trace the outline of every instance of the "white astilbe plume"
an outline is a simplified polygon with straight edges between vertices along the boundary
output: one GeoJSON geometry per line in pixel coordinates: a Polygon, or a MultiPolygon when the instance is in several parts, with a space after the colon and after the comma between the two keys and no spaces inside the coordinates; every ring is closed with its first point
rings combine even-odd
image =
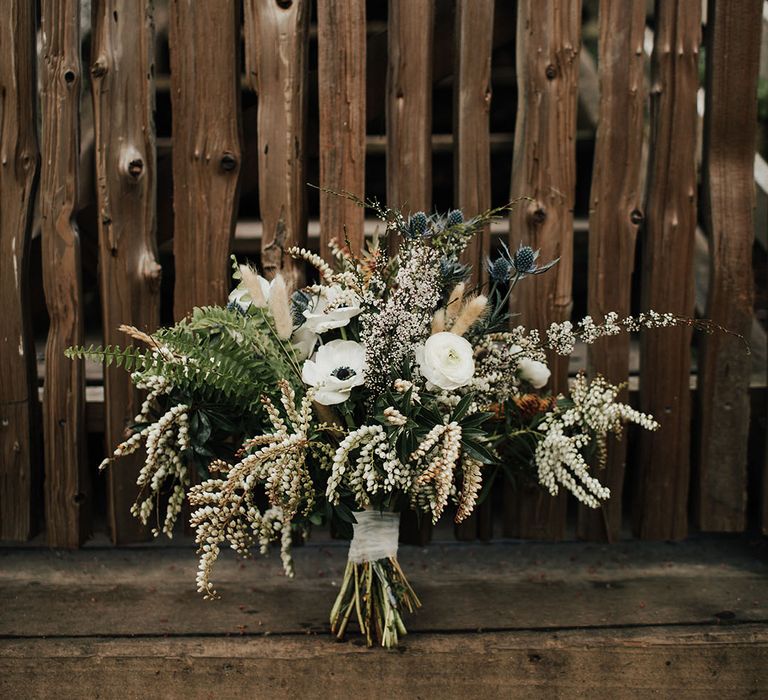
{"type": "Polygon", "coordinates": [[[437,425],[425,436],[408,461],[415,463],[418,473],[412,495],[412,502],[431,512],[433,523],[436,523],[448,502],[450,496],[455,493],[454,478],[460,455],[462,429],[457,423],[453,422],[446,425],[437,425]]]}
{"type": "MultiPolygon", "coordinates": [[[[287,575],[292,576],[293,569],[290,554],[292,520],[299,513],[307,515],[313,507],[314,489],[308,469],[308,459],[328,460],[328,449],[310,440],[313,392],[308,392],[297,406],[293,389],[283,380],[279,385],[284,416],[268,398],[262,399],[273,429],[272,433],[254,437],[246,442],[246,448],[254,450],[227,471],[226,478],[209,479],[190,490],[189,501],[197,509],[192,513],[191,524],[196,530],[196,539],[199,549],[198,590],[210,599],[217,595],[210,580],[212,569],[224,542],[242,556],[249,556],[251,548],[257,541],[263,553],[270,541],[280,539],[283,564],[287,575]],[[257,486],[265,490],[272,508],[262,513],[256,503],[257,486]]],[[[216,471],[222,471],[219,463],[216,471]]]]}
{"type": "Polygon", "coordinates": [[[472,512],[477,502],[477,497],[480,491],[482,484],[482,462],[471,458],[464,454],[461,459],[462,469],[462,484],[461,489],[458,495],[458,507],[455,519],[455,523],[460,523],[468,517],[472,512]]]}
{"type": "Polygon", "coordinates": [[[580,501],[589,507],[596,508],[600,506],[600,502],[610,497],[610,491],[589,473],[589,466],[583,454],[586,447],[593,443],[597,448],[598,454],[603,454],[608,433],[621,434],[625,422],[633,422],[649,430],[655,430],[660,426],[651,416],[640,412],[625,404],[615,401],[621,388],[610,384],[603,377],[597,377],[590,383],[581,373],[573,382],[570,395],[573,405],[565,408],[556,407],[544,417],[537,429],[544,434],[535,451],[535,462],[538,469],[539,482],[553,495],[557,495],[561,487],[566,488],[580,501]]]}

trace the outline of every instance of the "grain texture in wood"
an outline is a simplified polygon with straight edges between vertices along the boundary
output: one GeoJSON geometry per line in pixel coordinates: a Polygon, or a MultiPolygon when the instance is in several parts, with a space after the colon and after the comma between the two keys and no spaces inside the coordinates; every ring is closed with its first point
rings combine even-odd
{"type": "MultiPolygon", "coordinates": [[[[319,0],[317,4],[318,20],[318,84],[320,144],[320,187],[336,192],[347,191],[363,199],[365,186],[366,110],[366,13],[365,0],[349,0],[342,5],[332,0],[319,0]]],[[[362,246],[365,209],[342,197],[320,192],[320,252],[329,259],[328,243],[335,238],[340,245],[348,239],[353,251],[360,251],[362,246]]]]}
{"type": "MultiPolygon", "coordinates": [[[[454,69],[454,205],[463,211],[466,219],[491,208],[490,129],[489,119],[492,93],[491,86],[491,58],[493,38],[494,0],[459,0],[456,6],[454,69]]],[[[472,283],[482,285],[487,279],[487,261],[490,245],[490,226],[486,228],[472,239],[464,253],[463,260],[472,266],[472,283]]],[[[468,519],[455,527],[458,540],[471,540],[476,537],[489,538],[492,530],[491,505],[488,500],[479,506],[468,519]]]]}
{"type": "Polygon", "coordinates": [[[432,121],[432,69],[435,7],[434,0],[392,0],[389,5],[388,26],[388,56],[386,120],[387,138],[386,177],[388,206],[401,208],[406,212],[429,211],[432,201],[431,127],[432,121]]]}
{"type": "MultiPolygon", "coordinates": [[[[600,4],[598,57],[600,94],[593,174],[590,197],[588,311],[597,321],[613,310],[623,317],[630,313],[631,287],[637,229],[642,220],[642,194],[640,187],[645,99],[643,42],[645,25],[645,7],[643,3],[620,0],[605,0],[600,4]]],[[[614,541],[621,535],[622,498],[627,442],[611,439],[609,444],[606,468],[598,477],[611,491],[611,499],[599,509],[579,507],[578,534],[581,538],[614,541]]],[[[615,384],[626,382],[629,374],[629,334],[622,334],[589,346],[589,370],[592,375],[599,373],[615,384]]],[[[619,399],[627,402],[628,392],[624,389],[619,399]]]]}
{"type": "Polygon", "coordinates": [[[44,290],[50,321],[46,350],[44,409],[46,525],[49,545],[59,547],[78,547],[89,531],[90,490],[85,449],[85,389],[83,361],[71,361],[64,356],[65,348],[83,342],[83,296],[81,274],[80,236],[75,217],[78,190],[80,90],[81,82],[80,37],[80,0],[44,0],[41,4],[41,149],[42,155],[40,197],[44,290]]]}
{"type": "Polygon", "coordinates": [[[39,476],[38,441],[36,437],[37,393],[34,346],[31,334],[29,290],[29,255],[34,198],[38,179],[39,154],[37,142],[35,17],[34,6],[25,0],[17,0],[7,4],[5,21],[0,22],[0,296],[6,309],[0,318],[0,540],[26,540],[35,530],[35,504],[38,499],[39,476]]]}
{"type": "MultiPolygon", "coordinates": [[[[527,278],[520,284],[513,300],[514,310],[522,313],[518,320],[530,328],[546,329],[550,323],[570,318],[573,259],[573,208],[576,172],[575,151],[581,8],[581,0],[523,0],[518,5],[517,34],[517,67],[518,101],[510,199],[531,198],[519,203],[511,213],[509,246],[514,250],[521,243],[540,250],[543,263],[560,257],[560,263],[547,274],[527,278]]],[[[521,490],[505,527],[509,535],[553,539],[564,535],[566,500],[564,496],[552,497],[536,488],[521,490]]],[[[565,391],[567,377],[567,358],[551,356],[552,390],[565,391]]]]}
{"type": "Polygon", "coordinates": [[[172,0],[170,6],[170,27],[171,91],[173,115],[174,253],[175,265],[174,314],[176,319],[183,318],[195,306],[224,303],[230,287],[230,263],[228,258],[237,214],[241,157],[239,45],[240,41],[239,4],[236,0],[218,0],[214,2],[196,2],[192,0],[172,0]]]}
{"type": "Polygon", "coordinates": [[[270,278],[282,270],[290,289],[304,285],[304,264],[287,256],[284,251],[291,246],[305,246],[307,223],[306,157],[307,71],[310,0],[287,2],[280,0],[246,0],[244,4],[246,71],[249,82],[258,95],[257,129],[259,161],[259,206],[264,226],[261,250],[263,271],[270,278]]]}
{"type": "MultiPolygon", "coordinates": [[[[756,101],[760,54],[762,2],[751,0],[740,5],[709,2],[707,21],[707,68],[703,176],[704,224],[709,240],[709,289],[705,316],[736,333],[749,337],[753,318],[752,246],[754,239],[753,218],[755,202],[753,171],[756,129],[756,101]]],[[[699,418],[698,473],[695,481],[695,511],[699,527],[706,531],[742,531],[746,526],[747,488],[747,453],[750,419],[749,388],[751,361],[742,342],[731,335],[717,334],[700,338],[702,353],[699,368],[699,418]]]]}
{"type": "MultiPolygon", "coordinates": [[[[693,278],[693,251],[696,223],[696,143],[698,72],[701,12],[699,3],[674,0],[656,4],[656,28],[651,64],[651,129],[645,229],[643,235],[642,282],[642,309],[692,316],[694,309],[693,278]]],[[[662,425],[657,432],[642,431],[639,443],[637,478],[633,511],[633,526],[637,535],[646,539],[678,539],[686,536],[690,465],[689,459],[691,411],[689,385],[691,331],[685,328],[644,331],[641,343],[641,409],[654,415],[662,425]]]]}
{"type": "MultiPolygon", "coordinates": [[[[93,6],[91,76],[93,93],[99,238],[99,264],[104,343],[124,345],[128,339],[118,330],[119,324],[129,324],[147,332],[153,332],[159,324],[159,298],[161,269],[157,261],[155,234],[155,188],[156,176],[155,133],[153,120],[154,98],[153,22],[152,3],[148,0],[95,0],[93,6]]],[[[109,521],[113,542],[121,544],[146,538],[147,532],[129,512],[136,498],[136,478],[145,457],[143,450],[122,459],[109,471],[108,495],[109,521]]],[[[111,452],[125,437],[126,429],[140,409],[142,399],[124,369],[110,366],[104,370],[107,451],[111,452]]]]}
{"type": "Polygon", "coordinates": [[[351,687],[358,696],[409,700],[415,697],[454,699],[503,697],[512,700],[567,697],[595,700],[645,700],[650,697],[673,697],[679,700],[739,700],[768,694],[768,636],[763,625],[751,625],[737,628],[658,627],[645,629],[486,633],[474,631],[458,634],[410,634],[397,654],[307,634],[285,637],[255,636],[112,639],[29,639],[5,641],[0,662],[0,691],[4,696],[46,700],[51,697],[100,697],[144,700],[150,687],[153,696],[183,700],[210,698],[212,686],[219,700],[243,698],[244,690],[258,684],[258,694],[274,698],[348,698],[351,687]]]}
{"type": "MultiPolygon", "coordinates": [[[[454,114],[454,203],[469,218],[490,208],[491,204],[490,132],[489,120],[492,94],[491,85],[491,58],[493,38],[494,0],[459,0],[456,6],[455,49],[454,114]]],[[[483,284],[487,277],[486,262],[489,253],[490,229],[486,228],[482,233],[474,237],[465,251],[465,261],[472,265],[473,280],[474,284],[483,284]]]]}

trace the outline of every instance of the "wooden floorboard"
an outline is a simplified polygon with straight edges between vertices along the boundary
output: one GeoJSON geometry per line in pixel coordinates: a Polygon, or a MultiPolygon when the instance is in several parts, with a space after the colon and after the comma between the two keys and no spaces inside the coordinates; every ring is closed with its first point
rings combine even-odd
{"type": "Polygon", "coordinates": [[[615,545],[498,542],[490,545],[453,543],[401,548],[401,561],[425,607],[407,620],[410,632],[401,651],[366,650],[354,632],[345,643],[334,643],[327,632],[326,615],[338,588],[346,552],[342,543],[311,544],[296,551],[297,579],[285,581],[276,555],[243,563],[225,556],[215,579],[223,599],[204,602],[194,590],[195,555],[190,547],[87,548],[73,553],[19,547],[0,550],[0,697],[186,697],[544,697],[637,698],[653,696],[688,698],[768,697],[768,564],[765,541],[723,536],[675,544],[628,542],[615,545]]]}

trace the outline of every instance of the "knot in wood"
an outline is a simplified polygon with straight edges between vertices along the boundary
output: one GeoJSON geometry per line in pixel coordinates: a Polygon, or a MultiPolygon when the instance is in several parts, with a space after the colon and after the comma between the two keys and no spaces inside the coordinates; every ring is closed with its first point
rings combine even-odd
{"type": "Polygon", "coordinates": [[[63,76],[66,83],[71,85],[75,81],[76,77],[75,71],[70,68],[70,69],[65,70],[63,76]]]}
{"type": "Polygon", "coordinates": [[[108,71],[108,67],[105,61],[100,58],[92,65],[91,69],[91,73],[92,77],[97,79],[103,77],[108,71]]]}
{"type": "Polygon", "coordinates": [[[237,166],[237,159],[233,153],[225,152],[222,156],[220,161],[221,169],[225,172],[231,172],[235,170],[237,166]]]}
{"type": "Polygon", "coordinates": [[[638,209],[633,209],[630,215],[630,220],[632,224],[638,226],[643,222],[644,218],[643,212],[638,209]]]}
{"type": "Polygon", "coordinates": [[[538,204],[529,208],[528,215],[529,222],[534,225],[539,225],[543,224],[547,217],[547,212],[545,206],[538,204]]]}
{"type": "Polygon", "coordinates": [[[557,76],[557,67],[553,64],[547,64],[545,71],[546,78],[549,80],[554,80],[557,76]]]}
{"type": "Polygon", "coordinates": [[[144,166],[143,162],[139,157],[130,161],[128,168],[128,172],[131,177],[136,180],[140,177],[143,171],[144,166]]]}
{"type": "Polygon", "coordinates": [[[292,6],[293,2],[293,0],[276,0],[278,6],[282,9],[288,9],[292,6]]]}

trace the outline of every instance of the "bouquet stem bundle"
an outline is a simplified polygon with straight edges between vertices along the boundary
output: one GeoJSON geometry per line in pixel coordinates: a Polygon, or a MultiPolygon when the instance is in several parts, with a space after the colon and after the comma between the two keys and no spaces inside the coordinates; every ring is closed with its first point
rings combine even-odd
{"type": "Polygon", "coordinates": [[[361,632],[365,635],[367,646],[372,648],[375,638],[384,648],[395,648],[399,638],[408,633],[402,618],[404,610],[411,612],[421,607],[421,603],[394,556],[369,562],[355,563],[348,561],[340,592],[332,609],[330,619],[332,633],[339,639],[343,639],[354,608],[361,632]]]}
{"type": "Polygon", "coordinates": [[[384,648],[395,648],[399,638],[408,633],[402,618],[405,611],[412,612],[421,607],[421,603],[397,561],[397,539],[399,528],[399,514],[364,511],[356,513],[357,521],[342,584],[330,615],[331,631],[342,640],[354,611],[361,633],[365,636],[368,647],[373,646],[375,638],[384,648]]]}

